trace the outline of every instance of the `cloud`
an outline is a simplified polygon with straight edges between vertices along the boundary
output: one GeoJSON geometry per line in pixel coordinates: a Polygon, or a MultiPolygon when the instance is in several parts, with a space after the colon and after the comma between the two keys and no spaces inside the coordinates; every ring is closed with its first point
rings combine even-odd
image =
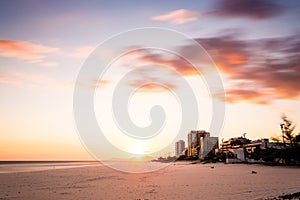
{"type": "Polygon", "coordinates": [[[96,48],[92,46],[81,46],[83,47],[76,48],[73,52],[69,54],[69,56],[77,58],[87,58],[90,53],[96,48]]]}
{"type": "Polygon", "coordinates": [[[60,64],[56,62],[42,62],[40,65],[42,66],[51,68],[52,67],[56,67],[60,64]]]}
{"type": "Polygon", "coordinates": [[[19,81],[10,77],[4,75],[0,75],[0,83],[2,83],[16,85],[20,83],[19,81]]]}
{"type": "Polygon", "coordinates": [[[241,17],[253,19],[258,20],[266,19],[274,17],[282,13],[283,9],[278,5],[273,2],[266,0],[243,0],[239,1],[233,0],[220,0],[216,10],[208,13],[209,14],[220,17],[241,17]]]}
{"type": "Polygon", "coordinates": [[[39,62],[43,61],[47,54],[54,53],[52,52],[56,52],[60,49],[41,45],[35,44],[27,42],[16,41],[10,40],[0,40],[0,56],[7,57],[15,58],[27,61],[32,63],[39,62]]]}
{"type": "Polygon", "coordinates": [[[251,56],[251,51],[249,51],[249,45],[247,41],[239,40],[235,39],[233,35],[228,35],[224,36],[211,38],[206,38],[196,39],[209,53],[213,58],[214,61],[222,72],[225,73],[235,73],[239,70],[239,66],[244,65],[248,63],[251,56]]]}
{"type": "Polygon", "coordinates": [[[196,74],[197,71],[187,62],[183,59],[179,57],[159,50],[147,49],[137,49],[127,54],[118,61],[118,66],[125,67],[128,72],[126,79],[124,79],[122,84],[135,88],[140,88],[139,92],[165,92],[168,90],[172,90],[180,86],[177,81],[178,76],[190,76],[196,74]]]}
{"type": "Polygon", "coordinates": [[[164,22],[164,21],[168,22],[172,24],[182,24],[193,21],[197,20],[199,16],[199,13],[196,12],[183,9],[179,9],[181,10],[177,10],[161,15],[152,17],[151,20],[155,21],[164,22]]]}
{"type": "Polygon", "coordinates": [[[27,42],[8,40],[0,40],[0,56],[5,57],[14,58],[26,61],[26,63],[36,63],[43,67],[55,67],[59,65],[59,63],[54,61],[49,61],[48,57],[53,55],[65,58],[70,58],[70,57],[79,59],[88,57],[88,55],[96,48],[92,46],[83,46],[69,50],[65,50],[58,48],[51,47],[43,45],[35,44],[27,42]]]}
{"type": "Polygon", "coordinates": [[[20,72],[15,72],[8,75],[0,75],[0,83],[3,83],[18,86],[59,86],[59,84],[60,84],[58,80],[43,74],[37,73],[28,72],[24,72],[18,71],[20,72]]]}
{"type": "Polygon", "coordinates": [[[242,40],[234,35],[227,35],[209,38],[198,38],[197,40],[209,53],[224,76],[228,77],[227,85],[230,85],[227,89],[227,98],[229,102],[248,101],[255,103],[270,103],[274,100],[281,99],[298,99],[300,96],[299,84],[300,86],[300,35],[278,38],[268,38],[253,40],[242,40]]]}
{"type": "MultiPolygon", "coordinates": [[[[239,1],[233,0],[220,0],[216,2],[216,6],[212,11],[202,12],[201,13],[202,16],[210,16],[222,18],[226,17],[227,18],[245,18],[255,20],[263,20],[279,16],[281,14],[285,11],[285,7],[284,7],[269,0],[243,0],[239,1]]],[[[200,13],[199,11],[191,11],[183,9],[178,9],[180,10],[176,10],[160,15],[151,17],[152,21],[164,22],[168,22],[175,25],[182,24],[197,20],[199,19],[200,13]]]]}
{"type": "Polygon", "coordinates": [[[85,88],[96,89],[94,88],[99,89],[101,89],[106,86],[110,84],[113,81],[105,79],[100,80],[92,79],[91,80],[86,82],[82,82],[77,80],[78,81],[70,81],[65,84],[65,86],[73,88],[76,86],[79,86],[85,88]]]}
{"type": "Polygon", "coordinates": [[[133,73],[132,79],[127,80],[127,85],[132,87],[135,88],[139,88],[139,92],[150,92],[154,93],[161,92],[165,92],[168,90],[173,90],[177,87],[175,78],[168,74],[163,72],[163,69],[159,68],[159,67],[154,69],[150,66],[145,68],[140,69],[136,69],[133,73]],[[164,74],[163,76],[160,74],[164,74]]]}
{"type": "Polygon", "coordinates": [[[139,88],[138,92],[148,93],[149,92],[156,93],[161,92],[165,92],[169,90],[173,91],[176,87],[174,84],[168,83],[158,84],[154,82],[155,83],[151,83],[143,84],[143,82],[139,83],[139,81],[135,81],[130,84],[129,85],[135,88],[139,88]]]}
{"type": "Polygon", "coordinates": [[[145,64],[151,64],[152,68],[156,68],[154,67],[160,68],[161,66],[166,67],[168,67],[175,70],[185,76],[189,76],[198,75],[198,71],[189,63],[183,58],[173,55],[163,54],[165,53],[160,52],[156,52],[149,50],[145,49],[141,49],[133,52],[137,61],[137,62],[145,64]]]}
{"type": "Polygon", "coordinates": [[[227,89],[226,92],[226,97],[227,95],[226,101],[230,103],[242,102],[244,101],[253,103],[258,104],[268,104],[270,103],[272,98],[272,94],[270,94],[266,91],[264,90],[246,89],[232,88],[234,89],[227,89]],[[270,98],[265,98],[268,96],[270,98]]]}
{"type": "MultiPolygon", "coordinates": [[[[232,33],[213,37],[195,39],[204,47],[215,62],[224,77],[227,100],[230,103],[245,101],[257,104],[270,104],[274,101],[279,100],[283,100],[300,99],[300,93],[299,87],[300,83],[300,35],[295,35],[287,37],[267,38],[251,40],[249,39],[241,39],[239,33],[232,33]]],[[[179,87],[174,76],[172,76],[170,69],[178,72],[181,76],[190,77],[199,75],[199,72],[183,58],[157,50],[149,49],[137,49],[127,56],[131,59],[123,59],[125,63],[118,63],[122,66],[129,67],[136,71],[136,76],[128,81],[128,86],[138,87],[142,85],[146,82],[153,83],[157,82],[163,84],[172,89],[179,87]],[[138,67],[144,67],[150,71],[138,71],[138,67]]],[[[179,46],[184,55],[188,54],[191,61],[202,61],[201,55],[189,46],[179,46]]],[[[150,84],[149,86],[145,86],[144,91],[157,91],[154,86],[150,84]]],[[[213,96],[218,97],[218,94],[212,94],[213,96]]]]}
{"type": "Polygon", "coordinates": [[[111,82],[112,81],[105,79],[101,79],[103,80],[96,80],[92,81],[95,83],[93,85],[97,87],[95,88],[99,88],[98,89],[106,86],[110,84],[111,82]]]}
{"type": "Polygon", "coordinates": [[[21,72],[17,72],[13,74],[16,79],[17,79],[21,82],[34,85],[57,85],[58,83],[58,81],[48,76],[42,74],[36,73],[21,72]]]}

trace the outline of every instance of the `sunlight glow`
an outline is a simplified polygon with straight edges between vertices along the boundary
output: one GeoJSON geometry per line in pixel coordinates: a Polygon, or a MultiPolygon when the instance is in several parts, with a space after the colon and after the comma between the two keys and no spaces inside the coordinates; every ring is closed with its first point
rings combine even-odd
{"type": "Polygon", "coordinates": [[[141,155],[145,154],[148,150],[148,147],[145,146],[140,143],[136,143],[132,144],[129,148],[129,152],[132,154],[137,155],[141,155]]]}

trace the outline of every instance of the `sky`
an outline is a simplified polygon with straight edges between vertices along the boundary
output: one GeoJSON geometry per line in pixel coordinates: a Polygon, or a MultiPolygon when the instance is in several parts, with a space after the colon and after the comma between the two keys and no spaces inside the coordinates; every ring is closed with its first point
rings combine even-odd
{"type": "MultiPolygon", "coordinates": [[[[174,152],[174,142],[179,139],[187,140],[187,130],[178,131],[181,121],[182,107],[173,93],[178,94],[182,85],[178,82],[183,77],[191,87],[200,110],[198,126],[189,128],[209,130],[212,116],[212,99],[218,99],[217,95],[210,93],[203,80],[195,70],[181,59],[169,52],[155,49],[138,49],[116,59],[99,81],[99,77],[91,77],[90,82],[84,84],[76,82],[78,75],[90,53],[102,43],[112,37],[125,31],[147,27],[156,27],[181,33],[198,43],[206,50],[216,66],[223,83],[226,100],[217,100],[225,103],[225,118],[222,130],[214,135],[226,139],[244,135],[251,139],[268,138],[280,134],[280,116],[284,113],[298,125],[300,121],[300,22],[300,2],[289,0],[282,1],[250,0],[235,1],[231,0],[191,1],[103,1],[47,1],[25,0],[7,1],[0,1],[0,160],[85,160],[98,156],[91,154],[91,149],[84,141],[83,132],[79,133],[74,119],[73,100],[74,88],[81,84],[83,88],[92,89],[96,87],[94,107],[98,125],[102,128],[107,141],[97,143],[103,153],[99,159],[107,159],[119,157],[118,150],[126,152],[125,157],[131,154],[140,154],[174,152]],[[136,73],[122,86],[138,90],[131,98],[128,105],[128,111],[131,119],[135,125],[143,127],[151,124],[150,111],[153,105],[162,105],[165,110],[167,120],[162,129],[163,138],[158,138],[159,142],[154,142],[126,140],[111,113],[111,100],[117,83],[131,70],[136,73]],[[145,80],[162,83],[141,86],[145,80]]],[[[194,58],[201,57],[188,47],[178,43],[173,46],[194,58]]],[[[295,131],[300,132],[300,124],[295,131]]]]}

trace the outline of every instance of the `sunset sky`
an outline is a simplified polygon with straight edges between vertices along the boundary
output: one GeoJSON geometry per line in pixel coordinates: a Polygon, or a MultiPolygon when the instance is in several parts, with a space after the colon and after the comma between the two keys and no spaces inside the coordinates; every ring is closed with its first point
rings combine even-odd
{"type": "MultiPolygon", "coordinates": [[[[0,160],[25,160],[90,159],[91,157],[80,142],[73,116],[73,94],[75,82],[80,69],[87,57],[98,45],[112,36],[127,30],[146,27],[160,27],[178,31],[195,40],[205,48],[218,68],[223,81],[226,97],[226,115],[222,132],[216,134],[222,139],[239,136],[246,132],[248,138],[254,139],[280,135],[280,117],[283,112],[297,124],[296,131],[300,131],[300,1],[232,0],[182,1],[88,1],[44,1],[28,0],[0,1],[0,160]]],[[[104,122],[102,113],[109,112],[102,108],[102,101],[107,102],[107,93],[113,90],[113,84],[125,69],[127,64],[134,68],[145,63],[150,67],[147,74],[138,73],[129,86],[136,87],[145,76],[149,78],[166,77],[165,84],[174,91],[178,88],[176,80],[165,76],[165,69],[156,66],[165,66],[179,73],[188,80],[194,90],[206,88],[201,81],[195,80],[195,73],[179,61],[169,55],[160,55],[160,52],[140,50],[121,58],[112,65],[97,92],[95,109],[99,117],[99,124],[103,123],[103,129],[114,131],[113,122],[104,122]]],[[[166,132],[174,132],[180,122],[176,117],[180,112],[175,99],[162,88],[150,86],[142,88],[139,94],[130,106],[136,106],[133,110],[132,120],[143,126],[149,123],[148,110],[153,104],[164,104],[170,120],[166,125],[166,132]]],[[[143,147],[138,144],[123,148],[133,153],[155,151],[155,147],[143,147]]],[[[209,127],[208,113],[203,109],[199,129],[205,129],[209,127]]],[[[197,96],[200,107],[209,101],[208,93],[204,91],[203,96],[197,96]]],[[[180,132],[176,139],[182,138],[187,141],[187,132],[180,132]]],[[[104,159],[119,157],[112,152],[104,159]]],[[[91,85],[86,87],[92,87],[97,83],[97,79],[91,79],[91,85]]],[[[173,143],[167,151],[173,152],[173,143]]],[[[196,91],[195,95],[202,93],[196,91]]],[[[170,140],[165,143],[175,142],[170,140]]]]}

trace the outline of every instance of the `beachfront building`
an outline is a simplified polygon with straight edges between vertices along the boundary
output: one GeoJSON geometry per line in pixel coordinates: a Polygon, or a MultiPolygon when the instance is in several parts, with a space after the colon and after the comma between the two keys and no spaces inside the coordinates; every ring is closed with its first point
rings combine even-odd
{"type": "Polygon", "coordinates": [[[288,146],[286,144],[278,142],[269,142],[269,139],[266,138],[262,139],[254,140],[252,141],[244,137],[238,137],[236,138],[232,138],[222,143],[220,148],[221,152],[226,154],[226,163],[232,163],[243,162],[254,163],[263,162],[262,160],[262,156],[260,152],[263,150],[270,149],[284,149],[288,146]]]}
{"type": "Polygon", "coordinates": [[[226,163],[233,163],[244,162],[246,161],[245,150],[245,146],[251,143],[251,140],[248,139],[244,137],[237,137],[235,138],[231,138],[227,141],[222,142],[220,146],[222,147],[220,149],[222,153],[226,153],[226,163]]]}
{"type": "Polygon", "coordinates": [[[182,140],[180,140],[176,142],[175,145],[175,156],[178,157],[184,154],[185,148],[185,142],[182,140]]]}
{"type": "Polygon", "coordinates": [[[204,158],[210,154],[211,153],[215,155],[217,150],[219,146],[218,137],[201,137],[200,140],[200,147],[199,158],[204,158]]]}
{"type": "Polygon", "coordinates": [[[210,133],[203,130],[191,130],[188,134],[188,157],[197,157],[199,156],[199,152],[201,147],[201,138],[205,138],[210,136],[210,133]]]}
{"type": "Polygon", "coordinates": [[[244,145],[249,144],[250,144],[251,141],[248,139],[244,137],[237,137],[235,138],[231,138],[227,141],[222,142],[221,147],[221,151],[224,151],[225,152],[231,149],[238,149],[243,147],[244,145]]]}

